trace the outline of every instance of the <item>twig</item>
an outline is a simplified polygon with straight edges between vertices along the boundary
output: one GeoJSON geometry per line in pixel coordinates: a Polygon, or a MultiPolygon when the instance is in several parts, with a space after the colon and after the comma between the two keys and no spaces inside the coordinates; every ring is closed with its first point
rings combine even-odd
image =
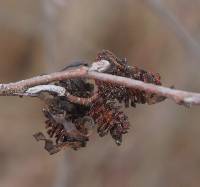
{"type": "MultiPolygon", "coordinates": [[[[177,104],[181,104],[187,106],[196,105],[200,105],[200,93],[189,92],[173,89],[161,86],[158,86],[140,81],[104,73],[100,72],[106,70],[105,63],[94,62],[91,67],[79,67],[71,69],[65,71],[52,73],[47,75],[39,76],[28,79],[13,83],[4,84],[0,84],[0,96],[13,96],[22,94],[26,92],[29,88],[39,85],[44,85],[48,84],[52,82],[63,80],[75,78],[81,78],[79,77],[102,81],[109,82],[113,84],[118,84],[127,87],[142,90],[150,93],[154,93],[160,96],[165,96],[163,97],[169,98],[176,102],[177,104]],[[94,66],[101,66],[103,67],[94,69],[94,66]]],[[[81,98],[67,94],[66,95],[74,101],[79,102],[83,104],[81,99],[87,99],[88,103],[93,101],[97,97],[95,93],[91,98],[81,98]]]]}
{"type": "Polygon", "coordinates": [[[174,89],[161,86],[153,85],[154,84],[145,83],[141,81],[135,80],[128,78],[112,75],[103,73],[93,72],[89,72],[87,77],[93,79],[99,80],[116,84],[122,85],[126,87],[137,89],[145,91],[169,98],[176,102],[177,104],[181,104],[187,106],[196,105],[200,105],[200,94],[198,93],[190,92],[179,90],[174,89]]]}
{"type": "Polygon", "coordinates": [[[94,92],[96,93],[92,94],[94,95],[88,98],[83,98],[75,96],[74,96],[68,92],[67,91],[66,96],[67,98],[70,102],[83,105],[88,105],[98,98],[98,92],[94,92]]]}
{"type": "Polygon", "coordinates": [[[88,68],[84,67],[82,67],[72,70],[70,70],[59,72],[52,73],[47,75],[38,76],[24,80],[18,82],[5,84],[0,84],[0,96],[6,96],[15,95],[18,93],[24,93],[28,88],[33,87],[38,85],[42,85],[49,84],[49,83],[61,80],[65,80],[67,79],[80,77],[84,77],[87,73],[88,68]]]}

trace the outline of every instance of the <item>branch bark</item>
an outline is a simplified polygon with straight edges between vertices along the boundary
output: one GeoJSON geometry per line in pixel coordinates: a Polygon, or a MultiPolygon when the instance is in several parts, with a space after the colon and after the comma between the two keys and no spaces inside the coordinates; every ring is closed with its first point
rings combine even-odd
{"type": "Polygon", "coordinates": [[[52,73],[47,75],[38,76],[24,80],[19,81],[17,82],[5,84],[0,84],[0,96],[10,96],[17,95],[25,93],[25,92],[28,88],[33,87],[38,85],[42,85],[49,84],[49,83],[61,80],[64,80],[72,78],[82,77],[86,76],[88,70],[89,69],[85,67],[81,67],[79,68],[70,70],[59,72],[52,73]]]}
{"type": "MultiPolygon", "coordinates": [[[[75,78],[86,78],[90,79],[103,81],[113,83],[111,84],[116,84],[131,88],[142,90],[150,93],[154,93],[160,96],[163,96],[167,98],[172,99],[175,103],[187,106],[200,105],[200,93],[189,92],[185,91],[168,88],[163,86],[159,86],[128,78],[113,75],[109,74],[103,73],[109,65],[104,63],[97,64],[100,62],[94,62],[91,67],[79,67],[59,72],[52,73],[47,75],[38,76],[17,82],[13,83],[4,84],[0,84],[0,96],[12,96],[21,95],[30,96],[27,91],[28,89],[30,92],[30,88],[40,85],[47,85],[50,83],[57,81],[75,78]],[[93,68],[97,66],[99,68],[93,68]]],[[[73,101],[80,102],[80,104],[88,104],[96,98],[96,94],[90,98],[79,98],[75,96],[68,94],[66,90],[66,95],[69,99],[73,101]]],[[[43,91],[47,91],[48,87],[43,87],[46,89],[43,91]]]]}
{"type": "Polygon", "coordinates": [[[147,83],[145,83],[141,81],[135,80],[128,78],[112,75],[103,73],[93,72],[89,72],[87,77],[90,78],[103,81],[117,84],[122,85],[126,87],[133,88],[145,91],[152,93],[154,93],[160,96],[163,96],[167,98],[172,99],[175,103],[187,106],[198,105],[200,105],[200,94],[198,93],[190,92],[168,88],[163,86],[159,86],[147,83]]]}

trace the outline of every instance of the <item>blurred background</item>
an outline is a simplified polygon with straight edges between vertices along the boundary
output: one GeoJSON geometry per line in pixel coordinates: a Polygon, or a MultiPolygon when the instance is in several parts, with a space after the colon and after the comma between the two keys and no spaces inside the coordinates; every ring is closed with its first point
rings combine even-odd
{"type": "MultiPolygon", "coordinates": [[[[0,78],[1,82],[15,81],[36,75],[55,71],[75,60],[87,60],[92,61],[99,50],[106,49],[112,50],[118,57],[126,57],[130,64],[161,74],[164,85],[169,86],[174,85],[179,89],[200,92],[199,83],[200,76],[199,72],[200,66],[200,18],[199,14],[200,4],[199,0],[110,0],[33,0],[7,0],[0,2],[0,78]]],[[[168,100],[154,106],[138,105],[136,109],[126,111],[132,124],[129,134],[125,135],[122,146],[117,147],[110,136],[101,138],[94,134],[86,148],[78,151],[66,150],[51,156],[43,149],[43,144],[36,142],[32,136],[35,132],[44,130],[44,118],[41,111],[42,105],[37,99],[26,98],[0,97],[0,187],[96,187],[109,186],[122,187],[200,187],[200,151],[199,142],[200,138],[199,107],[194,107],[190,109],[179,106],[168,100]]]]}

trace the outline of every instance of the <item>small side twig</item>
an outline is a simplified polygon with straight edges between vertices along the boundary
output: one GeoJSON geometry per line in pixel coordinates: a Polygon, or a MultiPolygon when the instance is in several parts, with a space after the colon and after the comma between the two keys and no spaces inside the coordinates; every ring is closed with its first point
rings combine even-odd
{"type": "Polygon", "coordinates": [[[17,93],[14,95],[23,96],[38,97],[42,98],[44,97],[40,96],[42,92],[43,93],[46,92],[52,94],[56,94],[58,96],[65,96],[70,102],[83,105],[88,105],[93,102],[93,101],[97,99],[98,95],[98,91],[95,92],[92,97],[86,98],[78,97],[71,94],[64,88],[60,86],[52,85],[39,85],[30,88],[25,91],[25,93],[17,93]]]}
{"type": "Polygon", "coordinates": [[[83,105],[88,105],[98,98],[98,93],[96,92],[93,94],[94,95],[88,98],[86,98],[78,97],[73,95],[68,92],[67,91],[66,96],[67,98],[70,102],[83,105]]]}

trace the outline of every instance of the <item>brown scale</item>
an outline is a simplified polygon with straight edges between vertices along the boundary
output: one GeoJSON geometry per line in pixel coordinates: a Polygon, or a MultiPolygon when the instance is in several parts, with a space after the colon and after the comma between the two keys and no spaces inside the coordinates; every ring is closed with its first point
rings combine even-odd
{"type": "Polygon", "coordinates": [[[86,136],[74,126],[74,128],[72,129],[65,129],[63,124],[57,122],[54,118],[49,111],[44,109],[43,111],[45,115],[48,119],[45,123],[46,123],[47,133],[48,134],[50,138],[55,138],[55,141],[56,145],[60,144],[60,146],[65,145],[65,146],[69,144],[69,148],[71,144],[71,146],[74,150],[75,149],[79,148],[79,145],[85,145],[88,140],[88,137],[86,136]],[[75,145],[78,144],[78,146],[75,145]]]}
{"type": "Polygon", "coordinates": [[[122,135],[127,133],[127,132],[129,128],[129,124],[127,116],[121,111],[119,111],[120,107],[118,106],[116,106],[115,102],[107,102],[102,99],[104,98],[100,98],[94,102],[89,112],[88,111],[88,115],[92,117],[94,121],[97,125],[97,130],[98,134],[102,137],[106,135],[110,132],[111,135],[117,144],[118,145],[120,145],[122,141],[122,135]]]}

